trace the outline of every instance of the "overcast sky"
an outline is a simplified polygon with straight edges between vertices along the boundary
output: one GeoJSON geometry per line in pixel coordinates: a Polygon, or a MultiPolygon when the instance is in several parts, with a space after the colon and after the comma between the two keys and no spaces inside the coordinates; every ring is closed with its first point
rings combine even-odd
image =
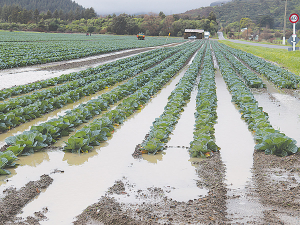
{"type": "Polygon", "coordinates": [[[104,15],[116,13],[116,14],[125,13],[133,15],[133,14],[146,13],[151,12],[158,13],[162,11],[167,15],[180,13],[184,13],[188,10],[195,9],[202,7],[209,6],[211,3],[219,0],[76,0],[74,1],[86,8],[93,7],[99,15],[104,15]]]}

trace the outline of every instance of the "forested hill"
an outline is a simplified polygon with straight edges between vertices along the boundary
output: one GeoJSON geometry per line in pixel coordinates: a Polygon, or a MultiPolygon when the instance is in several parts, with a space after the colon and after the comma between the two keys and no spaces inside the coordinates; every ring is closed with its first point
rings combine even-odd
{"type": "MultiPolygon", "coordinates": [[[[203,7],[198,9],[190,10],[180,15],[183,16],[188,16],[192,18],[200,18],[204,16],[207,17],[210,12],[214,11],[217,17],[217,21],[220,25],[224,27],[230,23],[238,21],[242,18],[246,17],[250,18],[254,22],[258,21],[260,16],[271,16],[274,20],[274,28],[283,28],[285,1],[279,0],[234,0],[225,4],[212,7],[203,7]]],[[[287,5],[287,16],[293,13],[300,13],[300,0],[288,0],[287,5]]]]}
{"type": "Polygon", "coordinates": [[[28,10],[33,10],[37,9],[41,12],[46,12],[49,10],[53,13],[56,9],[60,11],[60,9],[65,12],[69,12],[70,10],[75,11],[78,7],[80,11],[84,9],[82,6],[71,0],[21,0],[0,0],[0,7],[2,7],[5,5],[17,5],[28,10]]]}

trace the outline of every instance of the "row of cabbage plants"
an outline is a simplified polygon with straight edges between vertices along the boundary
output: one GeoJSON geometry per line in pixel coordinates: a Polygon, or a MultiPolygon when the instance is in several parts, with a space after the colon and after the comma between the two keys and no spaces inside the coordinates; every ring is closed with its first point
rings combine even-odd
{"type": "MultiPolygon", "coordinates": [[[[32,65],[66,60],[75,59],[105,53],[129,49],[154,46],[177,42],[183,42],[183,39],[175,38],[169,38],[167,41],[164,37],[155,38],[149,36],[145,42],[138,42],[134,36],[124,36],[102,35],[95,35],[91,37],[85,37],[81,35],[67,35],[65,41],[53,39],[54,35],[46,37],[43,41],[30,41],[26,42],[18,41],[4,41],[5,36],[12,36],[7,32],[0,41],[0,55],[2,56],[0,59],[0,69],[2,69],[32,65]]],[[[21,36],[20,41],[25,34],[19,33],[14,36],[21,36]]]]}
{"type": "Polygon", "coordinates": [[[216,107],[217,109],[217,97],[216,92],[215,73],[214,66],[212,58],[212,53],[210,47],[206,49],[201,72],[201,77],[200,81],[198,85],[198,92],[196,98],[196,106],[194,132],[193,140],[190,144],[189,152],[192,157],[206,157],[210,156],[215,152],[219,150],[219,147],[215,143],[215,130],[214,125],[216,124],[217,118],[216,107]]]}
{"type": "Polygon", "coordinates": [[[140,54],[143,56],[136,60],[132,59],[125,60],[128,62],[124,63],[116,64],[114,68],[108,69],[95,74],[91,74],[82,78],[74,79],[67,83],[43,90],[36,91],[30,94],[18,97],[12,98],[0,104],[0,113],[5,113],[9,111],[18,107],[23,107],[33,103],[40,100],[45,100],[59,95],[69,90],[73,90],[85,86],[94,81],[112,76],[113,75],[122,71],[122,73],[131,73],[131,68],[136,67],[133,71],[138,71],[142,69],[146,69],[148,67],[161,60],[161,55],[166,51],[160,50],[154,50],[153,54],[146,53],[140,54]]]}
{"type": "Polygon", "coordinates": [[[239,110],[248,125],[248,128],[255,133],[255,138],[256,144],[255,148],[258,150],[265,151],[266,154],[272,154],[280,156],[284,156],[289,155],[295,153],[299,150],[294,139],[288,137],[284,134],[279,131],[274,129],[270,123],[268,119],[268,114],[264,112],[262,107],[259,107],[258,103],[255,98],[251,91],[239,77],[237,76],[236,71],[233,70],[232,66],[225,58],[220,50],[213,45],[214,51],[223,77],[232,95],[232,100],[239,108],[239,110]]]}
{"type": "Polygon", "coordinates": [[[72,81],[89,76],[94,74],[103,73],[106,71],[109,73],[116,73],[131,66],[136,65],[136,61],[147,57],[148,56],[162,51],[162,49],[157,49],[155,50],[149,51],[133,56],[125,58],[98,66],[94,68],[91,68],[77,72],[70,73],[68,74],[64,74],[58,77],[51,78],[44,80],[28,84],[16,86],[9,88],[4,89],[0,91],[0,100],[4,100],[13,96],[18,96],[16,95],[24,94],[41,89],[61,84],[72,81]]]}
{"type": "Polygon", "coordinates": [[[235,57],[231,52],[227,51],[221,51],[232,65],[238,73],[243,79],[248,87],[253,88],[262,88],[266,87],[266,86],[262,80],[263,79],[259,78],[257,74],[252,71],[235,57]]]}
{"type": "Polygon", "coordinates": [[[189,57],[200,47],[200,43],[195,42],[198,43],[184,52],[179,53],[181,57],[180,57],[168,68],[152,79],[142,87],[135,92],[126,99],[121,102],[115,109],[111,110],[106,113],[100,118],[95,120],[91,123],[75,133],[75,135],[71,136],[66,143],[64,150],[78,153],[88,151],[93,148],[93,146],[99,145],[100,142],[106,140],[108,136],[111,136],[111,133],[114,129],[114,125],[118,125],[124,122],[127,117],[131,115],[143,105],[150,100],[152,96],[160,90],[182,67],[186,62],[189,57]]]}
{"type": "MultiPolygon", "coordinates": [[[[82,78],[78,81],[71,82],[71,84],[76,84],[80,83],[82,85],[73,85],[74,89],[68,90],[69,83],[58,87],[52,88],[61,92],[59,96],[53,97],[51,96],[52,92],[48,90],[41,91],[47,94],[40,100],[36,99],[26,98],[31,102],[35,103],[28,105],[24,107],[19,107],[8,112],[4,114],[0,114],[0,131],[4,131],[17,126],[30,120],[40,117],[44,114],[54,110],[60,108],[69,103],[75,102],[85,96],[91,95],[98,91],[102,90],[107,87],[134,76],[158,62],[168,57],[177,50],[173,49],[171,50],[166,50],[162,52],[157,56],[153,58],[150,55],[147,61],[112,75],[106,78],[102,76],[102,74],[93,75],[86,78],[82,78]],[[97,81],[90,82],[90,80],[95,80],[97,81]],[[94,77],[100,77],[97,79],[94,77]],[[50,98],[45,98],[45,96],[50,98]]],[[[36,97],[35,92],[31,96],[36,97]]]]}
{"type": "Polygon", "coordinates": [[[237,57],[243,61],[247,64],[255,71],[260,74],[264,76],[278,87],[281,88],[294,89],[299,88],[300,84],[300,77],[284,69],[269,62],[250,53],[245,52],[241,50],[235,49],[220,43],[220,46],[226,50],[231,52],[237,57]]]}
{"type": "MultiPolygon", "coordinates": [[[[186,53],[186,49],[195,48],[196,46],[192,47],[193,44],[186,44],[185,49],[181,48],[181,51],[157,65],[139,75],[109,92],[100,96],[96,99],[91,100],[85,104],[82,104],[73,110],[67,111],[65,115],[48,121],[38,126],[32,126],[30,131],[26,131],[21,134],[7,138],[6,143],[11,146],[7,148],[7,151],[12,151],[16,154],[30,154],[56,142],[56,140],[63,136],[67,136],[71,132],[79,125],[91,119],[95,116],[108,109],[110,103],[114,103],[129,95],[140,88],[146,82],[152,79],[165,70],[170,71],[174,70],[174,64],[185,56],[185,58],[187,57],[186,53]],[[119,93],[118,97],[115,93],[119,93]],[[119,90],[118,92],[115,89],[119,90]]],[[[149,89],[152,89],[151,84],[149,89]]]]}
{"type": "Polygon", "coordinates": [[[141,145],[140,149],[149,153],[155,154],[158,151],[162,151],[165,145],[168,141],[169,136],[180,118],[182,112],[187,103],[190,98],[192,90],[196,81],[200,69],[204,51],[205,47],[203,46],[198,52],[188,69],[180,80],[177,84],[175,89],[173,90],[168,98],[168,102],[165,107],[163,113],[153,122],[153,126],[151,126],[149,134],[141,145]]]}

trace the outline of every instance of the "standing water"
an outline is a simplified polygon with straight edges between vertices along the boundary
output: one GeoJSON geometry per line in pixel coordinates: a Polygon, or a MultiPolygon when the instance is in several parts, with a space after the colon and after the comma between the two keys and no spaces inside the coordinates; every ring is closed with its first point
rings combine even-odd
{"type": "Polygon", "coordinates": [[[218,118],[217,123],[215,126],[215,131],[216,143],[221,149],[220,151],[223,162],[226,167],[226,174],[225,178],[228,186],[227,214],[229,219],[233,221],[237,221],[241,223],[245,223],[262,217],[261,206],[257,200],[252,197],[251,200],[247,195],[247,191],[252,176],[251,169],[253,165],[253,156],[255,143],[253,137],[246,124],[241,118],[240,114],[235,106],[231,101],[231,95],[227,88],[218,68],[216,75],[217,98],[218,100],[217,114],[218,118]]]}
{"type": "MultiPolygon", "coordinates": [[[[24,208],[23,213],[19,216],[26,217],[47,207],[49,211],[46,215],[49,220],[41,222],[43,224],[69,224],[73,221],[75,216],[81,213],[85,208],[98,200],[113,185],[115,181],[126,177],[130,182],[135,183],[137,188],[145,188],[153,185],[163,189],[168,189],[169,196],[175,199],[182,200],[187,200],[207,193],[196,188],[196,171],[189,161],[189,155],[186,149],[169,148],[166,152],[156,163],[151,163],[156,156],[151,157],[150,160],[134,160],[131,155],[137,144],[141,143],[144,137],[148,132],[155,118],[161,114],[168,100],[167,98],[186,70],[183,70],[167,85],[144,107],[142,111],[131,116],[114,134],[108,141],[97,147],[90,153],[79,155],[57,151],[40,152],[32,155],[30,160],[26,157],[21,157],[20,162],[20,166],[14,170],[13,175],[6,184],[0,186],[1,192],[11,184],[19,184],[15,186],[21,187],[30,180],[37,180],[41,174],[51,174],[54,179],[52,185],[24,208]],[[187,196],[182,194],[187,191],[194,194],[187,196]],[[57,169],[65,172],[50,173],[57,169]],[[177,182],[178,177],[186,182],[177,182]]],[[[189,145],[182,141],[180,145],[189,145]]],[[[174,138],[178,137],[178,133],[174,138]]]]}

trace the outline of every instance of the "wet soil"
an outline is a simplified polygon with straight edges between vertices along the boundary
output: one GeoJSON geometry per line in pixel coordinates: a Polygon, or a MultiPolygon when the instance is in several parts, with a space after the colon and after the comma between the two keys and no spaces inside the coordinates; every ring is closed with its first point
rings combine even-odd
{"type": "MultiPolygon", "coordinates": [[[[0,201],[0,224],[5,224],[3,223],[9,224],[9,222],[12,222],[16,220],[15,215],[17,215],[25,205],[29,202],[35,197],[40,194],[42,190],[47,188],[53,181],[53,179],[48,175],[42,175],[39,180],[35,181],[31,181],[29,182],[23,187],[18,190],[14,188],[10,188],[3,191],[5,195],[0,201]]],[[[31,221],[33,219],[27,218],[31,221]]]]}
{"type": "Polygon", "coordinates": [[[153,49],[154,48],[140,48],[142,49],[137,49],[130,51],[126,51],[122,53],[118,54],[114,54],[107,56],[99,58],[95,58],[89,59],[82,61],[78,61],[72,62],[72,61],[59,64],[60,65],[56,65],[44,67],[38,70],[46,70],[50,71],[59,70],[63,70],[81,67],[89,65],[97,64],[108,61],[124,57],[131,55],[136,54],[153,49]]]}
{"type": "Polygon", "coordinates": [[[172,199],[165,196],[165,191],[160,188],[150,187],[146,190],[138,190],[135,198],[144,200],[141,204],[133,203],[123,203],[116,200],[113,194],[126,195],[131,195],[126,190],[133,186],[132,184],[121,181],[117,181],[99,201],[85,209],[83,213],[78,216],[74,224],[150,224],[212,224],[216,223],[221,224],[225,224],[226,218],[226,188],[224,182],[224,178],[225,168],[220,158],[220,154],[215,154],[214,156],[206,160],[199,162],[195,162],[200,180],[197,185],[200,188],[206,187],[209,191],[207,196],[192,199],[187,202],[180,202],[172,199]],[[152,201],[146,201],[150,199],[152,201]]]}
{"type": "Polygon", "coordinates": [[[228,219],[226,201],[229,198],[240,198],[240,195],[227,197],[227,189],[224,180],[225,167],[220,158],[220,154],[216,154],[212,157],[197,163],[197,172],[201,180],[197,182],[199,187],[206,187],[209,191],[208,195],[197,199],[192,199],[187,202],[178,202],[164,196],[164,192],[162,189],[153,187],[147,190],[139,190],[136,198],[145,198],[145,202],[141,204],[133,204],[123,203],[116,200],[113,194],[126,195],[130,195],[126,191],[128,184],[118,181],[108,190],[107,194],[100,199],[97,203],[88,207],[82,214],[78,216],[74,224],[299,224],[300,208],[300,153],[282,158],[256,151],[254,155],[253,176],[252,181],[253,188],[247,189],[247,195],[250,199],[257,195],[259,201],[262,206],[262,218],[245,218],[249,220],[244,223],[237,220],[228,219]],[[147,199],[156,199],[151,202],[146,202],[147,199]]]}
{"type": "MultiPolygon", "coordinates": [[[[208,194],[185,202],[176,201],[170,198],[165,195],[167,191],[156,187],[150,187],[145,190],[130,191],[136,186],[125,179],[115,181],[115,184],[107,190],[106,194],[96,203],[88,207],[79,215],[78,215],[74,224],[123,224],[180,224],[299,224],[300,212],[300,153],[282,158],[256,151],[253,156],[254,160],[251,183],[245,192],[249,200],[256,198],[261,206],[261,217],[256,217],[238,218],[234,219],[228,215],[227,203],[228,199],[238,199],[242,197],[238,195],[228,196],[228,188],[225,183],[225,167],[218,152],[211,157],[201,161],[193,162],[199,178],[197,182],[197,187],[208,189],[208,194]],[[134,203],[126,202],[122,202],[118,196],[127,196],[132,195],[138,201],[134,203]],[[246,220],[246,222],[238,222],[242,219],[246,220]]],[[[53,179],[47,175],[43,175],[39,181],[31,181],[19,190],[15,190],[14,188],[6,189],[3,197],[0,202],[0,224],[39,224],[39,221],[47,220],[47,207],[31,216],[23,219],[15,217],[24,206],[52,183],[53,179]]],[[[242,207],[238,203],[235,207],[242,207]]]]}

